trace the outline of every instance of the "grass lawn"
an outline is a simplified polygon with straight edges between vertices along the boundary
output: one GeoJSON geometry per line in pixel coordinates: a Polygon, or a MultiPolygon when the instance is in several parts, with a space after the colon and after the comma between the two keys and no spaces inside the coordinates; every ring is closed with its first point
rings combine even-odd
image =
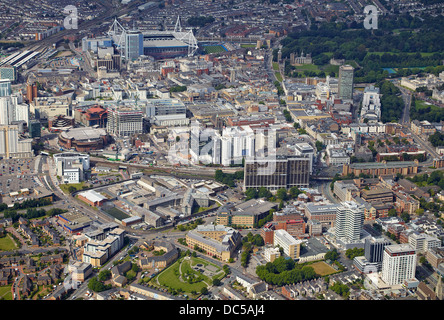
{"type": "Polygon", "coordinates": [[[280,82],[284,81],[283,80],[282,76],[281,76],[280,72],[275,72],[276,79],[280,82]]]}
{"type": "MultiPolygon", "coordinates": [[[[396,52],[367,52],[367,55],[373,54],[382,56],[384,53],[393,54],[391,55],[398,54],[404,54],[406,53],[396,52]]],[[[421,56],[423,57],[427,57],[432,55],[436,53],[435,52],[429,53],[431,52],[420,52],[421,56]]],[[[406,54],[412,55],[417,53],[415,52],[411,52],[406,54]]]]}
{"type": "Polygon", "coordinates": [[[38,289],[35,293],[31,298],[32,300],[36,300],[39,299],[39,294],[42,297],[46,295],[51,292],[51,288],[50,290],[46,285],[44,286],[42,285],[38,285],[38,289]]]}
{"type": "Polygon", "coordinates": [[[8,233],[5,237],[1,238],[0,239],[0,251],[8,251],[16,249],[17,247],[14,241],[8,233]]]}
{"type": "Polygon", "coordinates": [[[199,293],[203,287],[207,287],[212,284],[212,281],[215,277],[220,279],[225,275],[221,271],[222,269],[211,263],[203,259],[193,257],[189,260],[182,258],[177,261],[151,280],[151,284],[157,285],[157,282],[163,287],[171,288],[177,290],[179,289],[192,298],[196,296],[190,293],[193,291],[199,293]],[[198,264],[205,266],[211,265],[217,269],[216,274],[211,278],[193,269],[192,266],[196,266],[198,264]],[[182,277],[187,272],[194,275],[196,277],[201,276],[201,281],[194,283],[189,283],[185,280],[180,278],[180,272],[182,272],[182,277]]]}
{"type": "Polygon", "coordinates": [[[313,268],[315,272],[321,276],[325,276],[330,274],[337,273],[337,270],[336,270],[323,261],[319,261],[308,265],[313,268]]]}
{"type": "Polygon", "coordinates": [[[430,103],[419,99],[415,99],[415,107],[418,109],[416,110],[429,107],[433,110],[433,108],[435,108],[439,109],[439,107],[434,105],[430,103]]]}
{"type": "Polygon", "coordinates": [[[69,189],[71,186],[75,188],[77,190],[82,190],[82,188],[85,184],[85,182],[80,182],[82,183],[72,184],[59,184],[59,185],[63,192],[67,193],[67,194],[71,193],[69,191],[69,189]]]}
{"type": "Polygon", "coordinates": [[[324,71],[326,75],[329,75],[330,72],[334,72],[337,77],[339,73],[339,66],[335,65],[328,64],[323,66],[322,65],[322,70],[324,71]]]}
{"type": "Polygon", "coordinates": [[[220,45],[215,45],[211,46],[211,45],[209,46],[204,46],[204,51],[209,54],[211,53],[224,52],[226,51],[224,47],[220,45]]]}
{"type": "Polygon", "coordinates": [[[273,70],[278,71],[279,71],[279,64],[276,62],[272,62],[272,64],[273,70]]]}
{"type": "Polygon", "coordinates": [[[298,71],[306,71],[304,70],[311,71],[319,72],[321,71],[317,65],[311,64],[304,64],[300,66],[295,66],[297,72],[298,71]]]}
{"type": "Polygon", "coordinates": [[[9,286],[1,286],[0,289],[0,297],[6,300],[13,300],[12,294],[11,291],[11,285],[7,285],[9,286]]]}
{"type": "Polygon", "coordinates": [[[240,46],[243,48],[252,48],[256,47],[256,44],[241,44],[240,46]]]}

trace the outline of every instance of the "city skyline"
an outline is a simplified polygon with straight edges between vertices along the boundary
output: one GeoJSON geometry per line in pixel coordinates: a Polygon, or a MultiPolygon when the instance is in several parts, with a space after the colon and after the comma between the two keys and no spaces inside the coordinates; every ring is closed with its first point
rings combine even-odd
{"type": "Polygon", "coordinates": [[[293,300],[322,305],[324,301],[398,300],[403,302],[442,300],[444,268],[444,47],[443,2],[439,0],[406,1],[349,0],[345,2],[276,0],[236,0],[190,1],[183,0],[61,1],[0,0],[0,300],[170,300],[172,307],[164,315],[208,316],[235,315],[273,316],[272,304],[291,308],[293,300]]]}

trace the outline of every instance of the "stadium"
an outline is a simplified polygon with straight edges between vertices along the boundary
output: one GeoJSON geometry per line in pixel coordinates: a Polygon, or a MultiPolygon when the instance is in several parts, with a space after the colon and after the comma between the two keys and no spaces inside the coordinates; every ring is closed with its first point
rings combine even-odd
{"type": "Polygon", "coordinates": [[[112,39],[117,48],[120,52],[123,58],[130,59],[137,57],[136,53],[154,57],[156,59],[165,59],[186,56],[192,56],[198,48],[197,41],[193,34],[192,30],[182,31],[179,20],[174,30],[170,31],[148,30],[150,31],[127,30],[115,19],[108,33],[112,39]]]}

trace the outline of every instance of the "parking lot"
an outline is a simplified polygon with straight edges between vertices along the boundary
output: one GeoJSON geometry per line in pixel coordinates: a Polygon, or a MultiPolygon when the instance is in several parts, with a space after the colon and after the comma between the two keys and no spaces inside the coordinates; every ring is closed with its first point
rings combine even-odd
{"type": "Polygon", "coordinates": [[[39,184],[34,181],[34,177],[36,174],[34,171],[35,168],[34,159],[3,159],[0,165],[0,193],[4,196],[9,196],[9,192],[19,191],[25,188],[32,189],[39,184]]]}

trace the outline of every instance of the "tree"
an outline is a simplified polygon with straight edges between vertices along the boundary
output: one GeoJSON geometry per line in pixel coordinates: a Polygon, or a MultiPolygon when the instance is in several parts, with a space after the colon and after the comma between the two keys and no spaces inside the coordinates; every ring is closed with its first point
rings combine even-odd
{"type": "Polygon", "coordinates": [[[325,254],[325,259],[328,260],[335,261],[339,258],[339,254],[336,249],[333,249],[329,251],[325,254]]]}
{"type": "Polygon", "coordinates": [[[262,246],[266,243],[264,243],[264,239],[258,234],[254,235],[254,236],[252,240],[252,243],[256,246],[262,246]]]}
{"type": "Polygon", "coordinates": [[[284,201],[287,200],[288,196],[287,191],[285,188],[281,188],[277,190],[276,194],[276,198],[284,201]]]}
{"type": "Polygon", "coordinates": [[[101,281],[105,281],[111,278],[111,271],[109,270],[102,270],[98,275],[98,280],[101,281]]]}
{"type": "Polygon", "coordinates": [[[297,198],[299,194],[303,193],[298,187],[294,186],[295,187],[291,187],[289,191],[290,197],[293,199],[297,198]]]}
{"type": "Polygon", "coordinates": [[[96,277],[91,278],[88,284],[88,288],[92,291],[97,292],[99,292],[110,289],[111,287],[111,285],[104,285],[103,282],[99,281],[96,275],[96,277]]]}
{"type": "Polygon", "coordinates": [[[388,215],[389,217],[393,217],[397,216],[397,213],[395,208],[393,208],[388,211],[388,215]]]}
{"type": "Polygon", "coordinates": [[[246,200],[250,200],[251,199],[256,198],[258,197],[258,193],[257,190],[253,188],[248,188],[250,189],[247,189],[245,193],[246,197],[246,200]]]}
{"type": "Polygon", "coordinates": [[[260,187],[258,191],[258,198],[269,198],[273,195],[272,194],[268,189],[264,187],[260,187]]]}
{"type": "Polygon", "coordinates": [[[324,149],[325,146],[324,145],[322,142],[317,140],[315,144],[316,147],[318,152],[319,152],[324,149]]]}
{"type": "Polygon", "coordinates": [[[347,249],[345,255],[351,260],[358,256],[363,256],[364,254],[364,249],[362,248],[355,248],[357,247],[353,248],[347,249]]]}

